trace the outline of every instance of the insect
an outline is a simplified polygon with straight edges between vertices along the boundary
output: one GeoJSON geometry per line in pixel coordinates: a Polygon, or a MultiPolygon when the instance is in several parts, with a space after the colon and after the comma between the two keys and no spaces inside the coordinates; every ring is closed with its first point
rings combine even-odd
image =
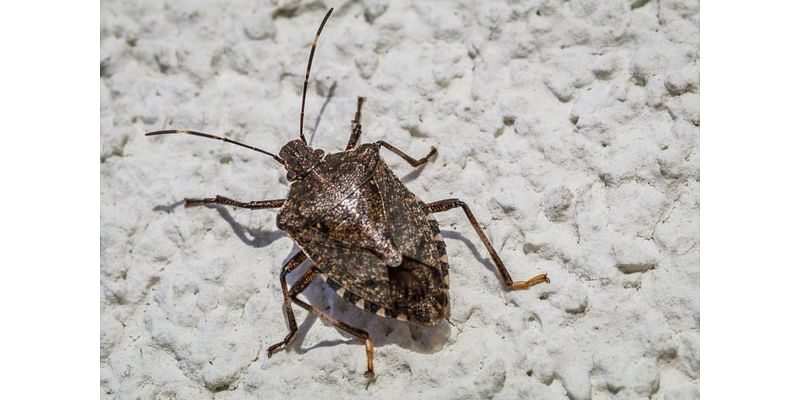
{"type": "Polygon", "coordinates": [[[302,93],[299,138],[286,143],[277,155],[231,139],[191,130],[164,130],[149,132],[146,136],[181,134],[199,136],[235,144],[270,156],[286,169],[290,188],[287,198],[243,202],[220,196],[198,199],[185,199],[184,206],[225,205],[253,210],[278,209],[277,226],[296,242],[301,251],[290,258],[281,269],[280,281],[289,331],[285,338],[269,347],[268,356],[289,344],[298,330],[292,304],[297,305],[337,328],[364,341],[367,358],[367,375],[372,376],[374,351],[368,332],[331,317],[298,297],[315,278],[320,278],[340,296],[364,310],[382,316],[425,326],[433,326],[449,316],[449,266],[444,242],[434,214],[457,208],[461,208],[490,255],[506,287],[510,289],[525,289],[540,282],[550,282],[545,273],[524,281],[514,281],[466,203],[456,198],[425,203],[407,189],[392,172],[379,154],[381,147],[391,151],[414,167],[422,166],[437,153],[434,147],[424,158],[416,159],[384,141],[358,145],[362,131],[361,111],[366,97],[359,97],[349,139],[343,152],[329,154],[309,146],[303,132],[305,101],[313,57],[321,32],[333,9],[324,16],[312,43],[302,93]],[[287,275],[308,259],[314,264],[290,288],[287,284],[287,275]]]}

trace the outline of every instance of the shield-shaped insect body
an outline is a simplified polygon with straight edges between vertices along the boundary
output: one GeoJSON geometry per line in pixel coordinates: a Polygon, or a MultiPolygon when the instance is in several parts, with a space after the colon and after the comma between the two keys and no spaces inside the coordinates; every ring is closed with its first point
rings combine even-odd
{"type": "Polygon", "coordinates": [[[444,243],[437,224],[426,204],[421,201],[402,184],[379,156],[379,144],[365,144],[348,151],[327,155],[314,166],[314,174],[306,174],[302,180],[292,183],[288,197],[278,217],[278,227],[288,234],[314,263],[323,279],[346,300],[367,311],[387,317],[410,321],[424,325],[434,325],[448,315],[448,266],[444,243]]]}

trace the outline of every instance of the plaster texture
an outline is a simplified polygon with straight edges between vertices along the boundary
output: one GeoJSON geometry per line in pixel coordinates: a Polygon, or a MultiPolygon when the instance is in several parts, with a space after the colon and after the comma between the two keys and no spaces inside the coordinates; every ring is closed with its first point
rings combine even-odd
{"type": "Polygon", "coordinates": [[[101,2],[100,53],[101,144],[100,393],[106,399],[402,398],[503,399],[690,399],[699,397],[699,122],[699,1],[634,0],[391,2],[387,0],[308,2],[288,0],[223,2],[110,0],[101,2]],[[376,341],[376,380],[366,388],[363,344],[295,308],[301,331],[293,346],[267,359],[265,348],[287,333],[278,278],[281,264],[299,249],[275,227],[276,212],[221,208],[182,208],[182,198],[222,195],[243,201],[280,198],[289,191],[284,170],[267,156],[224,143],[183,136],[144,138],[143,132],[166,128],[187,128],[229,136],[274,152],[297,135],[303,74],[312,37],[327,7],[336,7],[317,48],[305,120],[313,145],[332,152],[344,149],[358,94],[366,97],[362,142],[384,140],[418,157],[436,145],[439,157],[418,172],[387,151],[383,157],[410,189],[427,202],[458,196],[470,205],[516,280],[547,272],[553,283],[513,292],[504,290],[482,245],[459,209],[437,215],[446,238],[451,267],[451,322],[429,330],[367,314],[345,303],[320,281],[306,291],[308,300],[339,318],[367,329],[376,341]]]}

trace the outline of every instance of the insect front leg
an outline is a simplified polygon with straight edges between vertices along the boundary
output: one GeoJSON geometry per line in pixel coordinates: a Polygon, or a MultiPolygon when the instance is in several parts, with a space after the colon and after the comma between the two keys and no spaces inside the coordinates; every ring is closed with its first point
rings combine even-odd
{"type": "Polygon", "coordinates": [[[357,99],[357,110],[353,119],[352,122],[353,125],[351,135],[348,141],[347,145],[346,150],[350,150],[356,147],[358,141],[361,135],[362,131],[362,127],[360,122],[361,116],[361,112],[363,104],[367,97],[359,96],[357,99]]]}
{"type": "Polygon", "coordinates": [[[365,346],[367,358],[367,370],[364,374],[370,378],[374,376],[373,366],[374,348],[367,332],[349,325],[330,316],[302,300],[297,297],[316,277],[319,273],[317,269],[313,268],[305,273],[291,289],[289,295],[293,302],[335,327],[365,341],[365,346]]]}
{"type": "MultiPolygon", "coordinates": [[[[275,350],[287,345],[293,338],[297,331],[297,325],[291,305],[290,295],[286,280],[287,275],[301,265],[303,261],[307,258],[306,254],[301,251],[293,256],[282,268],[280,276],[280,282],[284,299],[284,307],[289,328],[289,332],[285,338],[282,341],[270,346],[267,351],[268,358],[270,358],[275,350]]],[[[300,290],[305,289],[304,285],[300,290]]]]}
{"type": "Polygon", "coordinates": [[[188,198],[184,200],[184,207],[194,207],[204,205],[209,205],[216,204],[227,205],[241,208],[245,208],[253,210],[257,209],[278,208],[282,207],[286,200],[287,199],[263,200],[259,201],[241,202],[217,195],[215,198],[193,199],[188,198]]]}
{"type": "Polygon", "coordinates": [[[417,167],[426,163],[432,157],[437,154],[437,150],[435,147],[431,147],[429,154],[424,157],[419,159],[415,159],[388,143],[383,141],[378,141],[375,143],[391,151],[402,158],[407,162],[414,167],[417,167]]]}
{"type": "Polygon", "coordinates": [[[447,199],[427,204],[430,211],[434,213],[447,211],[457,207],[461,207],[466,215],[472,226],[488,251],[495,265],[499,272],[506,287],[510,289],[525,289],[536,284],[544,282],[550,282],[546,274],[539,274],[525,281],[514,281],[508,272],[503,262],[500,258],[469,208],[465,203],[458,199],[447,199]]]}

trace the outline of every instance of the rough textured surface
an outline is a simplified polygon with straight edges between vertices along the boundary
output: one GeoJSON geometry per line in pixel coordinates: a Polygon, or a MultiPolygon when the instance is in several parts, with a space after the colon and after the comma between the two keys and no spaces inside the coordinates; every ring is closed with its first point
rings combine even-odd
{"type": "Polygon", "coordinates": [[[207,399],[304,398],[314,395],[365,397],[592,399],[685,399],[699,396],[699,5],[697,1],[598,0],[423,3],[370,0],[361,2],[305,3],[290,0],[222,2],[120,0],[101,3],[101,398],[207,399]],[[317,281],[306,291],[311,303],[371,332],[376,342],[376,381],[365,389],[363,346],[299,310],[300,335],[291,348],[267,360],[265,348],[286,334],[277,273],[296,248],[275,226],[276,212],[180,207],[182,198],[222,195],[241,200],[280,198],[287,192],[285,173],[270,157],[218,142],[186,137],[144,138],[143,132],[168,127],[192,128],[225,135],[274,151],[297,134],[302,76],[312,36],[327,6],[337,7],[317,50],[306,120],[314,145],[335,152],[345,147],[357,95],[366,95],[363,142],[383,139],[416,156],[424,156],[433,144],[441,150],[437,159],[417,173],[389,152],[385,160],[420,198],[430,201],[456,196],[468,202],[516,279],[548,272],[553,282],[520,292],[506,292],[490,266],[485,250],[459,210],[437,215],[448,245],[451,267],[452,324],[425,329],[364,314],[317,281]]]}

